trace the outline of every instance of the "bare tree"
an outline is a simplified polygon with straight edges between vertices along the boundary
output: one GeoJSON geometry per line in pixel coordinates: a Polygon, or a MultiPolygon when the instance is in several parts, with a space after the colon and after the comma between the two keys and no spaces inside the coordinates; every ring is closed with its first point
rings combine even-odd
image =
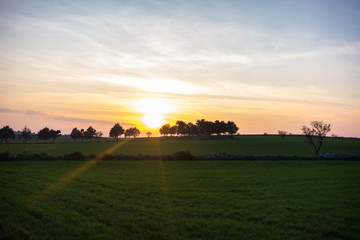
{"type": "Polygon", "coordinates": [[[103,135],[103,134],[100,130],[99,132],[95,132],[95,139],[96,137],[99,143],[100,141],[100,140],[103,135]]]}
{"type": "Polygon", "coordinates": [[[282,130],[278,130],[278,133],[282,140],[284,140],[285,135],[286,137],[287,131],[282,130]]]}
{"type": "Polygon", "coordinates": [[[22,130],[19,136],[19,139],[24,139],[24,143],[27,143],[27,140],[30,140],[32,137],[31,131],[25,124],[25,126],[22,130]]]}
{"type": "Polygon", "coordinates": [[[319,151],[322,146],[323,140],[326,136],[327,133],[331,131],[331,124],[327,124],[322,122],[323,121],[313,121],[310,123],[311,127],[312,128],[305,126],[302,127],[302,130],[306,138],[306,142],[314,148],[316,155],[319,155],[319,151]]]}

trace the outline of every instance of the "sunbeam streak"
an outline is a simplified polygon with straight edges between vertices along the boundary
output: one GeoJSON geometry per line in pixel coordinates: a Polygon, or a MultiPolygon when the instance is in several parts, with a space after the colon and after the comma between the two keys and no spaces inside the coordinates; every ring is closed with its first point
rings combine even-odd
{"type": "MultiPolygon", "coordinates": [[[[169,189],[163,159],[160,158],[159,162],[158,160],[159,166],[159,170],[161,182],[161,186],[164,202],[164,209],[166,213],[166,222],[168,226],[170,232],[174,237],[175,233],[175,227],[173,211],[169,195],[169,189]]],[[[162,152],[159,143],[159,141],[156,141],[156,146],[157,153],[161,155],[162,152]]]]}
{"type": "Polygon", "coordinates": [[[81,166],[65,175],[61,178],[55,183],[51,185],[31,199],[27,205],[30,208],[34,206],[39,203],[45,198],[58,190],[63,187],[71,181],[76,177],[80,175],[90,168],[92,167],[100,161],[103,160],[106,155],[106,154],[110,154],[117,150],[119,148],[124,145],[129,141],[128,139],[124,139],[124,140],[118,143],[106,150],[102,153],[96,156],[92,159],[86,162],[82,165],[81,166]]]}

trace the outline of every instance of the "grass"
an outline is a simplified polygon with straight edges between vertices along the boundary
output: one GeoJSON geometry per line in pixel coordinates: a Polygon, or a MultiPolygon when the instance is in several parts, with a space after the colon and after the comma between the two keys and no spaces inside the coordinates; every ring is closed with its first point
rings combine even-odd
{"type": "Polygon", "coordinates": [[[58,184],[59,180],[84,164],[82,161],[47,161],[43,162],[29,161],[0,162],[0,239],[360,239],[360,162],[356,161],[167,161],[102,161],[80,174],[58,184]]]}
{"type": "MultiPolygon", "coordinates": [[[[231,139],[194,139],[172,138],[160,138],[121,140],[118,143],[113,141],[93,142],[85,141],[81,143],[66,142],[51,144],[32,143],[25,145],[25,150],[31,153],[39,153],[44,152],[49,154],[62,155],[71,153],[77,151],[87,154],[97,154],[110,151],[108,150],[117,144],[120,144],[112,154],[117,154],[121,153],[126,154],[170,154],[181,151],[188,151],[195,155],[224,152],[235,154],[272,154],[306,156],[314,155],[314,151],[311,146],[305,143],[304,137],[294,136],[286,137],[283,142],[279,136],[237,136],[231,139]]],[[[360,139],[330,138],[326,138],[319,153],[360,153],[360,139]]],[[[14,154],[24,152],[24,144],[0,144],[0,152],[8,151],[14,154]]]]}

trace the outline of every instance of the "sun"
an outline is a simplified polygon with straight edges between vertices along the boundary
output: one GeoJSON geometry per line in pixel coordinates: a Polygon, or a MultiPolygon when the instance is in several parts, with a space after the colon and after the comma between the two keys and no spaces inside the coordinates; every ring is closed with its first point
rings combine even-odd
{"type": "Polygon", "coordinates": [[[134,105],[135,105],[137,111],[142,113],[143,114],[142,118],[142,122],[148,127],[153,128],[158,128],[162,126],[162,125],[166,123],[165,119],[168,117],[167,115],[175,111],[176,111],[176,107],[172,100],[168,99],[160,98],[145,98],[137,100],[136,100],[134,105]]]}
{"type": "Polygon", "coordinates": [[[142,120],[148,127],[153,128],[158,128],[162,126],[162,125],[166,123],[165,119],[164,121],[164,116],[160,114],[145,114],[142,119],[142,120]]]}

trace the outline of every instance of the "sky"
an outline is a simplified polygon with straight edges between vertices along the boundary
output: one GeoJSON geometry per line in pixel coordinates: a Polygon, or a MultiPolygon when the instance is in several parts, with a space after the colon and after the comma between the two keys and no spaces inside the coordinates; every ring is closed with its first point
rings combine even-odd
{"type": "Polygon", "coordinates": [[[242,1],[192,0],[164,1],[158,0],[108,1],[0,0],[0,127],[7,125],[18,131],[26,125],[34,132],[46,127],[61,130],[64,135],[70,133],[72,128],[86,128],[90,125],[107,136],[111,127],[118,121],[124,128],[136,126],[144,133],[149,130],[158,135],[158,127],[164,123],[174,124],[178,120],[194,123],[197,119],[234,121],[239,128],[239,134],[252,134],[275,133],[279,130],[285,130],[294,134],[301,133],[301,127],[317,119],[333,125],[331,134],[349,137],[360,137],[360,0],[272,0],[242,1]]]}

